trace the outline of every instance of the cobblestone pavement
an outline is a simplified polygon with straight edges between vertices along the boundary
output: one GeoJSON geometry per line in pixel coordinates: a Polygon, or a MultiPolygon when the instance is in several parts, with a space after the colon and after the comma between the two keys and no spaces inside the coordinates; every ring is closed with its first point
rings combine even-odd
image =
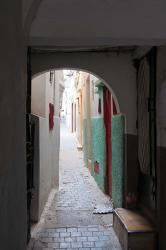
{"type": "Polygon", "coordinates": [[[61,131],[61,141],[60,164],[60,188],[58,192],[53,189],[51,193],[39,223],[33,229],[31,242],[28,247],[28,250],[43,250],[64,249],[68,250],[72,249],[95,250],[121,250],[119,242],[112,228],[112,214],[102,215],[94,215],[93,210],[96,205],[110,202],[108,197],[101,192],[93,178],[90,174],[88,170],[84,165],[82,157],[82,152],[78,151],[76,141],[74,135],[70,134],[65,127],[62,126],[61,131]]]}

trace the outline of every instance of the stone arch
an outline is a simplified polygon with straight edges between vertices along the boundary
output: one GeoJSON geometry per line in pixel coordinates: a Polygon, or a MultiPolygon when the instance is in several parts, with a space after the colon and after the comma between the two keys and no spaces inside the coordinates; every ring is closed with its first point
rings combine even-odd
{"type": "Polygon", "coordinates": [[[99,79],[99,81],[103,83],[110,91],[113,97],[116,107],[118,113],[120,113],[120,108],[117,97],[116,96],[113,90],[109,84],[102,78],[93,72],[91,72],[91,71],[80,68],[71,68],[67,67],[65,68],[51,68],[47,70],[41,72],[33,75],[32,78],[32,79],[36,77],[41,74],[48,72],[48,70],[54,69],[55,71],[58,70],[73,70],[85,72],[95,76],[95,77],[99,79]]]}
{"type": "Polygon", "coordinates": [[[32,76],[34,76],[47,71],[51,69],[80,69],[83,71],[89,72],[93,74],[103,81],[105,84],[111,91],[121,113],[125,114],[127,123],[126,129],[126,133],[137,134],[136,127],[137,113],[136,98],[137,100],[136,79],[136,72],[132,62],[131,52],[126,53],[104,52],[51,52],[49,53],[33,53],[31,58],[32,62],[32,76]]]}

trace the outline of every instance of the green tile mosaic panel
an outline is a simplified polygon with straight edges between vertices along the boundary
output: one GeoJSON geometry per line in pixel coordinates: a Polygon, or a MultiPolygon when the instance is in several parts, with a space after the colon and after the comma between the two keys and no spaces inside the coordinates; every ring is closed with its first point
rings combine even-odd
{"type": "Polygon", "coordinates": [[[124,115],[117,115],[112,117],[112,196],[113,202],[115,207],[122,207],[123,199],[123,191],[124,163],[124,122],[125,120],[124,115]]]}

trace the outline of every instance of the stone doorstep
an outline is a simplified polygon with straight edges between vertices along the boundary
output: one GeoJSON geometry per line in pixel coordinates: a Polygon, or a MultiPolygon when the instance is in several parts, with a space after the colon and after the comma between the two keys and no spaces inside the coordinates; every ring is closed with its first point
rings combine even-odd
{"type": "Polygon", "coordinates": [[[114,210],[113,220],[113,224],[114,230],[117,235],[122,246],[125,250],[129,249],[133,249],[135,250],[139,249],[144,250],[156,250],[156,233],[154,225],[142,215],[137,211],[129,210],[122,208],[118,208],[114,210]]]}

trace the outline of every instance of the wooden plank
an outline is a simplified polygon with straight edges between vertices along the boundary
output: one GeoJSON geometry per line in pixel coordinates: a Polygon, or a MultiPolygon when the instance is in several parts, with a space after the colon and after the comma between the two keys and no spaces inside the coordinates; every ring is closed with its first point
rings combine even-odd
{"type": "Polygon", "coordinates": [[[122,224],[123,224],[127,231],[131,233],[135,232],[155,232],[155,229],[153,224],[148,220],[136,211],[129,210],[121,208],[119,208],[115,210],[116,215],[118,216],[122,224]]]}
{"type": "Polygon", "coordinates": [[[156,235],[154,227],[149,221],[136,211],[132,211],[120,208],[121,209],[116,209],[113,218],[113,224],[114,230],[119,240],[123,250],[155,250],[156,248],[156,235]]]}

